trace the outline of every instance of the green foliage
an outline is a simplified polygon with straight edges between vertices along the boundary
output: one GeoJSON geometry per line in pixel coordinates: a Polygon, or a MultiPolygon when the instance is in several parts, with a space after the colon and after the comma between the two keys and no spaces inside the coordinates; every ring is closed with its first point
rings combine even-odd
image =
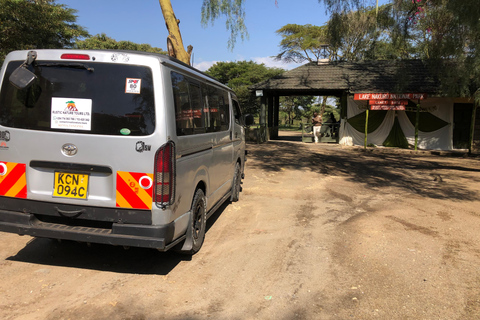
{"type": "Polygon", "coordinates": [[[480,45],[480,7],[477,0],[391,0],[389,4],[379,8],[378,17],[373,7],[368,10],[362,7],[364,2],[357,0],[318,0],[324,3],[328,10],[333,14],[329,26],[330,35],[337,47],[344,42],[345,26],[354,26],[355,20],[344,24],[339,17],[346,17],[354,10],[369,12],[370,15],[375,12],[376,27],[382,32],[373,38],[372,49],[356,59],[391,59],[400,58],[407,59],[411,58],[427,60],[431,65],[432,72],[436,72],[442,86],[441,91],[448,96],[458,96],[475,97],[480,104],[480,56],[476,51],[480,45]]]}
{"type": "Polygon", "coordinates": [[[280,109],[286,116],[285,124],[289,124],[292,125],[294,119],[300,119],[304,113],[308,113],[312,107],[317,97],[311,96],[281,96],[280,99],[280,109]]]}
{"type": "Polygon", "coordinates": [[[431,64],[432,70],[437,71],[442,85],[442,90],[445,95],[454,96],[476,96],[480,103],[480,57],[476,51],[480,44],[480,9],[477,0],[434,0],[428,1],[424,0],[404,3],[396,0],[396,10],[398,14],[396,21],[399,37],[406,39],[413,39],[419,51],[418,58],[427,59],[431,64]],[[447,60],[447,68],[438,68],[439,65],[444,65],[447,60]]]}
{"type": "Polygon", "coordinates": [[[215,64],[206,71],[206,73],[233,89],[236,93],[244,112],[254,114],[258,114],[260,106],[259,100],[248,88],[249,86],[282,74],[285,70],[278,68],[271,68],[267,67],[263,64],[258,64],[252,61],[239,61],[237,62],[219,62],[215,64]]]}
{"type": "Polygon", "coordinates": [[[0,0],[0,61],[2,63],[7,53],[14,50],[33,49],[46,49],[65,48],[72,47],[77,39],[88,36],[88,32],[82,27],[76,24],[76,10],[69,8],[62,4],[56,4],[54,0],[0,0]]]}
{"type": "Polygon", "coordinates": [[[282,60],[288,62],[295,62],[297,63],[305,61],[314,62],[321,58],[319,57],[325,56],[325,52],[322,46],[326,46],[328,42],[326,31],[326,27],[322,27],[314,26],[309,24],[305,25],[287,24],[275,32],[283,37],[280,44],[281,52],[276,56],[276,60],[282,60]]]}
{"type": "Polygon", "coordinates": [[[375,8],[369,7],[360,9],[356,11],[333,13],[327,24],[327,33],[330,46],[331,58],[333,60],[353,61],[377,59],[394,59],[400,57],[400,52],[393,49],[392,44],[391,30],[393,23],[391,16],[392,11],[390,5],[379,6],[378,15],[375,8]]]}
{"type": "MultiPolygon", "coordinates": [[[[340,118],[339,108],[337,106],[333,106],[329,104],[326,104],[325,107],[322,117],[325,123],[326,122],[330,119],[330,114],[333,114],[337,122],[340,118]]],[[[302,116],[308,119],[312,118],[314,112],[321,113],[322,105],[320,104],[315,104],[308,111],[303,113],[302,116]]]]}
{"type": "Polygon", "coordinates": [[[210,21],[213,25],[214,21],[222,15],[226,17],[226,26],[227,30],[230,30],[230,37],[228,43],[228,48],[233,50],[237,39],[240,35],[242,41],[249,38],[245,22],[244,0],[204,0],[202,6],[201,12],[202,16],[202,24],[205,28],[210,21]]]}
{"type": "Polygon", "coordinates": [[[109,37],[102,33],[103,34],[98,34],[81,41],[77,41],[75,47],[79,49],[103,49],[124,50],[128,50],[148,52],[164,54],[168,54],[160,48],[154,47],[148,44],[140,44],[134,43],[130,41],[117,41],[114,39],[109,37]]]}
{"type": "Polygon", "coordinates": [[[283,60],[287,62],[316,61],[322,57],[332,60],[342,60],[353,61],[371,59],[395,59],[402,56],[402,51],[396,49],[393,44],[396,39],[391,38],[394,21],[392,15],[392,4],[379,7],[378,14],[374,7],[362,8],[356,11],[348,11],[334,12],[326,25],[322,26],[287,24],[276,32],[282,36],[281,51],[276,57],[277,60],[283,60]]]}

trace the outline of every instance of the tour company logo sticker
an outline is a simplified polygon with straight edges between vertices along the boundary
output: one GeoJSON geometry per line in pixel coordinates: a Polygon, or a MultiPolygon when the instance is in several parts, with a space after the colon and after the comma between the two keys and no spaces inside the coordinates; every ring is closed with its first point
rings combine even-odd
{"type": "Polygon", "coordinates": [[[92,109],[92,99],[88,99],[74,98],[52,97],[51,108],[51,129],[63,129],[84,130],[91,131],[92,109]]]}
{"type": "Polygon", "coordinates": [[[67,101],[66,104],[67,102],[67,106],[65,110],[66,111],[73,111],[75,112],[79,110],[77,108],[74,101],[67,101]]]}

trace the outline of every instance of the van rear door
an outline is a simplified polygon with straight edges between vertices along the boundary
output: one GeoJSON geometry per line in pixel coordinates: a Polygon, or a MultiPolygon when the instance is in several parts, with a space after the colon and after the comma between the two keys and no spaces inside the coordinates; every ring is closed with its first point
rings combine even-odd
{"type": "Polygon", "coordinates": [[[155,107],[152,69],[148,66],[112,62],[115,53],[96,53],[97,60],[86,54],[88,61],[81,60],[76,56],[61,58],[59,53],[52,50],[43,53],[39,50],[38,59],[27,68],[37,76],[31,86],[22,90],[15,87],[7,79],[24,61],[13,59],[7,60],[6,70],[0,93],[0,132],[9,132],[9,140],[0,151],[0,161],[6,165],[22,164],[26,173],[26,197],[35,200],[77,205],[150,209],[152,204],[151,191],[146,189],[152,185],[154,150],[151,137],[155,131],[155,107]]]}

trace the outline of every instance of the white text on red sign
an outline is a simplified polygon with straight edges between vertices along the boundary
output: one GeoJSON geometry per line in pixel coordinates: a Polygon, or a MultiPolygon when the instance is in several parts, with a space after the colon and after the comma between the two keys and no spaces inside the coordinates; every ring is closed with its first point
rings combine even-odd
{"type": "Polygon", "coordinates": [[[370,105],[370,110],[406,110],[405,105],[370,105]]]}
{"type": "Polygon", "coordinates": [[[418,100],[422,100],[427,98],[427,94],[425,93],[405,93],[401,94],[385,93],[360,93],[358,94],[354,94],[354,100],[389,100],[394,99],[398,100],[403,99],[418,100]]]}
{"type": "Polygon", "coordinates": [[[369,104],[372,105],[408,105],[408,100],[369,100],[369,104]]]}

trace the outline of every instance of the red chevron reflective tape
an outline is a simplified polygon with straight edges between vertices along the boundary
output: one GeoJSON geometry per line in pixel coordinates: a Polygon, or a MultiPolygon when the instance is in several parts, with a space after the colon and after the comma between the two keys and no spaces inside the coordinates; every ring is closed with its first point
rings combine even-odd
{"type": "Polygon", "coordinates": [[[4,162],[0,161],[0,196],[4,196],[20,198],[27,198],[26,171],[26,164],[22,164],[9,162],[4,162]]]}
{"type": "Polygon", "coordinates": [[[153,174],[117,171],[116,194],[116,206],[124,208],[147,209],[152,209],[153,174]]]}

